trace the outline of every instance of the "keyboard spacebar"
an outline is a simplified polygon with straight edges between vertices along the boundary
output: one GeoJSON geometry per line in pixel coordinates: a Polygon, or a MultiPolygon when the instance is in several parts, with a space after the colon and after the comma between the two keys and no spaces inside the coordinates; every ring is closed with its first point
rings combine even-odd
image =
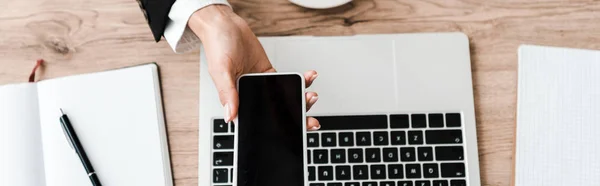
{"type": "Polygon", "coordinates": [[[317,116],[315,117],[319,122],[321,126],[320,130],[346,130],[369,129],[388,129],[387,119],[387,115],[356,115],[354,116],[317,116]]]}

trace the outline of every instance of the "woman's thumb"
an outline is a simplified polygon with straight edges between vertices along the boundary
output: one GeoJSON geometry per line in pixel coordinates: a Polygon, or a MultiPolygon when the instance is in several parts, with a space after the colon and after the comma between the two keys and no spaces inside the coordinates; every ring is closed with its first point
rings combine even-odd
{"type": "Polygon", "coordinates": [[[222,105],[224,109],[224,120],[227,122],[231,122],[237,115],[239,101],[238,98],[238,94],[235,83],[235,78],[229,73],[226,72],[222,73],[211,73],[211,77],[212,77],[219,94],[219,98],[222,105]]]}

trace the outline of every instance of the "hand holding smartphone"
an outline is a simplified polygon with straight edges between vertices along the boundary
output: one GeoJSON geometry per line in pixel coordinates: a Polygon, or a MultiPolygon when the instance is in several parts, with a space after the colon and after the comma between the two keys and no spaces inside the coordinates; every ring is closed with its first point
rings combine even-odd
{"type": "Polygon", "coordinates": [[[307,179],[306,154],[307,150],[306,139],[306,105],[304,76],[296,73],[265,73],[263,74],[250,74],[241,76],[238,80],[239,101],[238,123],[236,127],[236,138],[234,164],[236,166],[234,176],[234,185],[239,186],[307,186],[307,179]]]}

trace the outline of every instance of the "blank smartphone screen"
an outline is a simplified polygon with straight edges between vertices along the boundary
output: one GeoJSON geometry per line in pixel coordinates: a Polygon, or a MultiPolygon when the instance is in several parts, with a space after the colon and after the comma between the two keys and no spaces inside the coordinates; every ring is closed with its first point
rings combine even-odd
{"type": "Polygon", "coordinates": [[[302,78],[298,75],[268,75],[266,76],[244,76],[239,81],[239,91],[238,140],[237,186],[304,186],[304,176],[303,123],[303,95],[302,78]]]}

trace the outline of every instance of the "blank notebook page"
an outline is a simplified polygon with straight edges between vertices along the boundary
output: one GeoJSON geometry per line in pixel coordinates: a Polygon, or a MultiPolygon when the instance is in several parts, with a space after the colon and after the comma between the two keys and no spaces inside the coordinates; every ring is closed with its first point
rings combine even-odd
{"type": "Polygon", "coordinates": [[[68,116],[102,184],[106,186],[170,186],[172,183],[164,121],[160,96],[158,75],[154,64],[133,67],[82,75],[71,76],[38,82],[39,102],[42,139],[44,151],[44,164],[46,172],[46,186],[92,186],[80,160],[72,149],[65,137],[59,120],[61,107],[68,116]]]}
{"type": "Polygon", "coordinates": [[[581,186],[596,186],[600,184],[600,52],[596,51],[536,46],[521,46],[519,50],[517,127],[516,133],[515,175],[514,180],[515,186],[529,186],[533,185],[556,186],[574,185],[581,186]]]}

